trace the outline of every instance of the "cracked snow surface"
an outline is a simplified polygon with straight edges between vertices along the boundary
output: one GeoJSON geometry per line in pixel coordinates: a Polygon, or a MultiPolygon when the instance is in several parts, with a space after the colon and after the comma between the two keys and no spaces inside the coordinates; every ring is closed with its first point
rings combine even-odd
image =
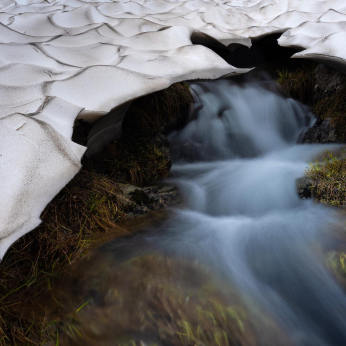
{"type": "Polygon", "coordinates": [[[93,121],[108,113],[111,109],[143,95],[166,88],[174,82],[196,79],[212,79],[244,73],[249,70],[234,68],[205,46],[192,44],[193,37],[198,37],[198,43],[214,43],[232,48],[237,45],[251,46],[251,41],[273,33],[284,33],[279,40],[280,45],[300,50],[294,57],[313,59],[324,62],[346,73],[346,0],[232,0],[228,1],[206,0],[171,1],[153,0],[124,1],[36,0],[0,0],[0,241],[0,259],[14,241],[40,224],[40,214],[49,202],[81,168],[80,160],[86,148],[71,142],[73,124],[77,117],[93,121]]]}

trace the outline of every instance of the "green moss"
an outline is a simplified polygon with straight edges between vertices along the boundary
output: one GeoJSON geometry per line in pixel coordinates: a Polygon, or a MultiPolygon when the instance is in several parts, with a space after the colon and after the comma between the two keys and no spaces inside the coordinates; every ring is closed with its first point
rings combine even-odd
{"type": "Polygon", "coordinates": [[[314,182],[314,197],[324,203],[328,203],[334,205],[346,205],[346,159],[333,157],[333,153],[329,152],[323,163],[312,164],[307,172],[308,176],[311,177],[314,182]]]}

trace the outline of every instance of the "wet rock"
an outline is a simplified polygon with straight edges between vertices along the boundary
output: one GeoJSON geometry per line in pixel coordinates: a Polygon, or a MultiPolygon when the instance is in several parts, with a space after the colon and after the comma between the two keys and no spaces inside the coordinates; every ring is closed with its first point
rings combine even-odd
{"type": "Polygon", "coordinates": [[[139,205],[148,204],[153,200],[149,197],[149,196],[144,190],[140,189],[136,189],[132,194],[132,200],[139,205]]]}
{"type": "MultiPolygon", "coordinates": [[[[337,95],[346,84],[346,75],[321,64],[316,67],[314,71],[314,76],[315,84],[312,93],[313,104],[316,108],[320,101],[324,102],[328,101],[332,104],[337,101],[334,100],[336,93],[337,95]]],[[[314,126],[302,133],[298,140],[298,143],[307,143],[311,144],[316,143],[333,143],[342,141],[341,137],[338,138],[335,123],[331,117],[325,117],[330,115],[328,114],[323,114],[324,111],[319,115],[314,126]]],[[[327,106],[326,109],[328,110],[331,108],[327,106]]]]}
{"type": "Polygon", "coordinates": [[[331,94],[335,93],[341,89],[345,85],[346,81],[346,75],[343,74],[333,69],[323,65],[319,64],[315,70],[315,79],[314,96],[314,100],[317,101],[322,98],[330,95],[331,94]]]}
{"type": "Polygon", "coordinates": [[[312,186],[313,182],[311,178],[307,177],[301,177],[296,180],[296,189],[298,194],[302,199],[311,198],[312,198],[313,194],[312,186]]]}
{"type": "Polygon", "coordinates": [[[338,142],[335,133],[335,127],[332,122],[332,118],[326,118],[325,120],[319,119],[316,122],[314,126],[306,130],[298,139],[298,143],[306,143],[310,144],[319,143],[334,143],[338,142]]]}
{"type": "Polygon", "coordinates": [[[141,188],[130,184],[118,184],[120,190],[122,203],[128,211],[127,216],[131,218],[140,215],[156,210],[160,210],[172,206],[179,204],[181,202],[181,198],[177,188],[172,184],[153,185],[141,188]]]}

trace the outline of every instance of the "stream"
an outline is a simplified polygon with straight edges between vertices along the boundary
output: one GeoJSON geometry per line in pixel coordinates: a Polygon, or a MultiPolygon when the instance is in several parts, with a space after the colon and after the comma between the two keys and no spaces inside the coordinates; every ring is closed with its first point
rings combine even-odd
{"type": "Polygon", "coordinates": [[[248,294],[269,307],[289,332],[296,345],[346,345],[346,296],[322,265],[311,246],[326,228],[330,228],[337,218],[332,210],[316,204],[309,200],[300,200],[295,187],[295,180],[303,176],[308,162],[312,162],[324,150],[333,148],[333,146],[310,145],[296,145],[296,141],[304,129],[313,125],[314,120],[308,109],[291,99],[285,99],[257,84],[241,87],[220,81],[203,85],[193,85],[198,117],[179,133],[170,134],[170,142],[181,145],[190,141],[196,143],[208,155],[218,161],[175,164],[173,171],[175,181],[185,196],[187,205],[186,209],[178,212],[171,226],[176,233],[181,232],[199,247],[230,275],[241,291],[248,294]]]}
{"type": "MultiPolygon", "coordinates": [[[[309,164],[329,150],[333,150],[338,145],[296,145],[299,136],[307,128],[313,125],[315,119],[308,108],[291,99],[284,98],[267,82],[253,82],[241,86],[225,81],[193,83],[191,87],[195,100],[194,108],[190,115],[190,121],[182,130],[173,132],[168,136],[175,160],[169,181],[177,185],[183,197],[183,206],[172,210],[168,217],[147,227],[137,235],[120,240],[116,239],[103,245],[99,251],[103,254],[112,254],[113,262],[99,263],[95,259],[93,267],[114,266],[114,258],[123,260],[154,251],[207,264],[224,281],[230,283],[250,311],[254,304],[277,322],[282,335],[282,341],[273,341],[265,330],[257,332],[261,340],[251,344],[312,346],[333,345],[346,345],[346,296],[344,291],[337,283],[326,266],[324,252],[333,247],[333,231],[343,226],[338,210],[298,197],[295,184],[296,179],[302,177],[309,164]]],[[[101,299],[95,291],[89,292],[95,301],[101,299]]],[[[151,345],[148,341],[141,344],[151,345]]]]}

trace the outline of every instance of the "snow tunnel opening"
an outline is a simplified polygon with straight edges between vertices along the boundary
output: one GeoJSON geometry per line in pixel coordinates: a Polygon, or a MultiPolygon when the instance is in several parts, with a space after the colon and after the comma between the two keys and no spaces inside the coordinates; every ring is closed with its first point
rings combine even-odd
{"type": "Polygon", "coordinates": [[[165,134],[170,131],[179,129],[185,126],[187,121],[190,108],[193,102],[193,99],[188,82],[176,82],[166,89],[161,90],[151,93],[130,101],[120,106],[114,108],[110,112],[93,123],[88,123],[80,119],[75,126],[72,139],[78,143],[88,147],[82,159],[87,160],[103,153],[106,148],[111,145],[120,140],[126,140],[133,137],[133,141],[139,141],[144,137],[150,142],[157,141],[162,142],[158,135],[165,134]]]}
{"type": "Polygon", "coordinates": [[[249,48],[243,45],[235,44],[230,47],[209,46],[208,48],[210,48],[227,62],[233,66],[240,68],[246,68],[259,67],[268,64],[272,64],[281,63],[287,61],[291,56],[297,52],[297,50],[280,46],[277,41],[281,34],[272,34],[260,39],[252,42],[252,46],[249,48]]]}

